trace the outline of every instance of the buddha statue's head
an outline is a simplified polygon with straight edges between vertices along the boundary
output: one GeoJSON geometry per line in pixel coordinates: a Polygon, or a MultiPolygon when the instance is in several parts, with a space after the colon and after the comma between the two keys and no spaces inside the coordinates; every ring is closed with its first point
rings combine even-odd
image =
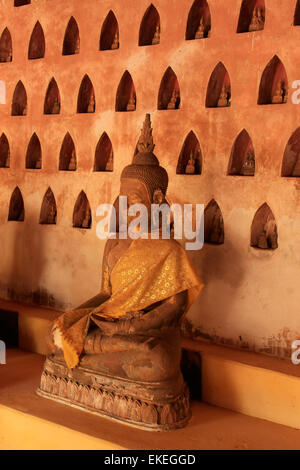
{"type": "Polygon", "coordinates": [[[137,146],[137,153],[134,155],[132,163],[124,168],[121,177],[121,181],[120,196],[127,196],[128,206],[135,204],[144,204],[147,208],[150,215],[151,204],[161,204],[165,202],[165,198],[168,185],[168,175],[166,170],[160,166],[158,159],[153,153],[154,147],[150,117],[147,113],[145,120],[137,146]]]}

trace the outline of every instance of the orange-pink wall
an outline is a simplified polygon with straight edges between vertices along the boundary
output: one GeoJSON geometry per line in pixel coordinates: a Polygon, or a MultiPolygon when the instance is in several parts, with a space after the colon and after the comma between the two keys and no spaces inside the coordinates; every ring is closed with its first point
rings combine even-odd
{"type": "Polygon", "coordinates": [[[118,195],[120,170],[131,161],[145,113],[151,113],[157,156],[170,173],[169,197],[171,201],[207,204],[213,197],[221,208],[225,225],[225,245],[207,247],[191,256],[202,274],[206,286],[188,317],[196,335],[203,334],[215,340],[281,356],[289,354],[290,341],[300,337],[299,305],[300,223],[299,217],[300,185],[297,178],[281,178],[281,165],[285,147],[291,135],[299,125],[300,107],[291,103],[292,82],[300,78],[298,51],[300,27],[292,26],[296,0],[266,0],[266,21],[264,31],[236,34],[241,0],[208,0],[212,21],[211,38],[185,42],[185,27],[192,0],[154,0],[161,22],[161,43],[151,47],[138,47],[139,26],[149,2],[145,0],[32,0],[31,5],[14,8],[12,0],[1,0],[0,5],[0,29],[9,28],[13,43],[13,62],[0,64],[0,78],[7,84],[7,105],[0,105],[0,133],[5,132],[11,148],[11,169],[0,169],[0,292],[2,296],[29,301],[40,292],[43,302],[65,307],[73,307],[98,292],[100,284],[101,261],[104,245],[96,236],[96,207],[103,202],[113,202],[118,195]],[[284,64],[289,82],[288,104],[259,106],[257,102],[260,79],[265,67],[276,53],[284,64]],[[250,248],[250,228],[255,212],[264,202],[268,203],[276,218],[279,236],[279,248],[273,252],[250,248]],[[253,139],[256,160],[256,177],[227,176],[228,163],[235,138],[244,127],[253,139]],[[206,89],[211,74],[218,61],[223,62],[230,76],[232,100],[229,108],[205,108],[206,89]],[[184,140],[191,129],[200,141],[203,158],[203,175],[188,176],[176,175],[177,160],[184,140]],[[157,111],[157,99],[161,78],[169,65],[177,75],[181,92],[180,110],[157,111]],[[116,89],[125,70],[131,72],[137,95],[136,112],[115,113],[116,89]],[[114,173],[93,173],[93,160],[97,143],[104,130],[110,136],[114,151],[114,173]],[[120,50],[98,51],[101,26],[110,8],[115,12],[120,28],[120,50]],[[82,189],[86,192],[93,212],[92,231],[72,228],[72,217],[75,200],[82,189]],[[76,114],[78,89],[85,74],[92,79],[96,96],[96,114],[76,114]],[[61,144],[67,131],[74,138],[79,166],[76,172],[58,172],[58,161],[61,144]],[[50,185],[55,196],[58,210],[57,226],[39,226],[39,215],[43,196],[50,185]],[[79,55],[62,56],[62,44],[67,24],[72,14],[78,23],[81,42],[79,55]],[[37,20],[42,24],[46,40],[45,59],[27,60],[28,46],[32,30],[37,20]],[[25,154],[30,138],[35,131],[42,145],[43,170],[25,170],[25,154]],[[43,115],[45,93],[53,75],[59,87],[62,105],[60,115],[43,115]],[[21,189],[25,205],[24,223],[7,222],[10,195],[17,184],[21,189]],[[11,101],[15,86],[20,79],[25,86],[28,97],[28,112],[26,117],[11,116],[11,101]]]}

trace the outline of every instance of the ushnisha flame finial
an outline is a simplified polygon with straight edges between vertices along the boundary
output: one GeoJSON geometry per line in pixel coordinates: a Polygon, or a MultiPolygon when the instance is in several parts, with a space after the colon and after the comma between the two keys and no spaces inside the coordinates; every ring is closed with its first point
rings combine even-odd
{"type": "Polygon", "coordinates": [[[141,130],[141,134],[137,144],[137,148],[139,153],[152,153],[155,147],[152,134],[153,130],[151,126],[151,121],[150,114],[146,114],[145,119],[143,126],[141,130]]]}

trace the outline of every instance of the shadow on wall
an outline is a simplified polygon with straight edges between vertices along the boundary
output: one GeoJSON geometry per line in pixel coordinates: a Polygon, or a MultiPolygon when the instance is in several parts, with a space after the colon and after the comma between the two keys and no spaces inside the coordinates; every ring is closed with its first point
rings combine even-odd
{"type": "Polygon", "coordinates": [[[228,316],[232,310],[231,307],[235,302],[234,295],[220,295],[220,292],[212,292],[209,287],[221,285],[222,281],[226,280],[226,284],[230,284],[231,292],[238,291],[238,289],[243,283],[246,266],[244,266],[243,258],[236,246],[226,239],[226,232],[225,235],[225,245],[207,244],[205,243],[201,251],[189,251],[193,263],[200,275],[204,283],[204,287],[194,307],[186,318],[183,324],[183,335],[189,337],[202,337],[211,341],[225,344],[238,346],[231,338],[217,338],[210,336],[203,332],[198,327],[194,328],[193,313],[197,308],[197,315],[199,318],[199,308],[203,309],[206,306],[216,305],[219,301],[221,303],[216,307],[216,311],[222,311],[222,321],[224,324],[229,320],[228,316]]]}
{"type": "Polygon", "coordinates": [[[7,278],[7,297],[12,300],[51,307],[61,308],[61,305],[55,300],[54,296],[41,286],[41,282],[43,271],[45,265],[46,243],[45,237],[46,233],[43,224],[39,224],[39,216],[27,205],[24,209],[24,222],[21,217],[18,218],[17,210],[14,215],[10,213],[11,219],[7,223],[9,226],[9,237],[5,237],[5,242],[10,244],[6,250],[12,253],[10,269],[7,278]]]}

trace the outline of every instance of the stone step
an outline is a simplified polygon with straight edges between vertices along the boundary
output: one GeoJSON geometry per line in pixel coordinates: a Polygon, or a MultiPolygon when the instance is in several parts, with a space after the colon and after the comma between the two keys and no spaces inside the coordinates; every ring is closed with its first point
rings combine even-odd
{"type": "Polygon", "coordinates": [[[190,387],[197,395],[197,389],[201,389],[201,398],[204,402],[252,416],[295,428],[300,430],[300,366],[294,365],[288,361],[250,352],[217,345],[201,341],[183,339],[182,345],[186,357],[185,362],[190,370],[187,375],[193,375],[193,380],[186,379],[190,382],[190,387]]]}
{"type": "Polygon", "coordinates": [[[0,365],[0,420],[1,424],[0,441],[0,449],[11,450],[91,450],[107,450],[111,451],[120,449],[141,450],[187,450],[250,449],[300,449],[300,431],[276,424],[198,402],[192,402],[193,416],[188,426],[183,429],[169,432],[153,433],[134,428],[39,397],[35,393],[39,383],[44,361],[42,356],[18,350],[8,350],[6,365],[0,365]]]}
{"type": "MultiPolygon", "coordinates": [[[[300,430],[300,366],[295,366],[290,362],[246,351],[216,345],[202,341],[183,339],[182,344],[184,352],[184,373],[192,391],[192,397],[210,404],[225,408],[258,418],[264,419],[295,428],[300,430]]],[[[61,312],[40,307],[32,306],[0,300],[0,309],[8,310],[19,313],[19,347],[24,350],[45,355],[49,352],[45,340],[47,330],[53,321],[61,312]]]]}

